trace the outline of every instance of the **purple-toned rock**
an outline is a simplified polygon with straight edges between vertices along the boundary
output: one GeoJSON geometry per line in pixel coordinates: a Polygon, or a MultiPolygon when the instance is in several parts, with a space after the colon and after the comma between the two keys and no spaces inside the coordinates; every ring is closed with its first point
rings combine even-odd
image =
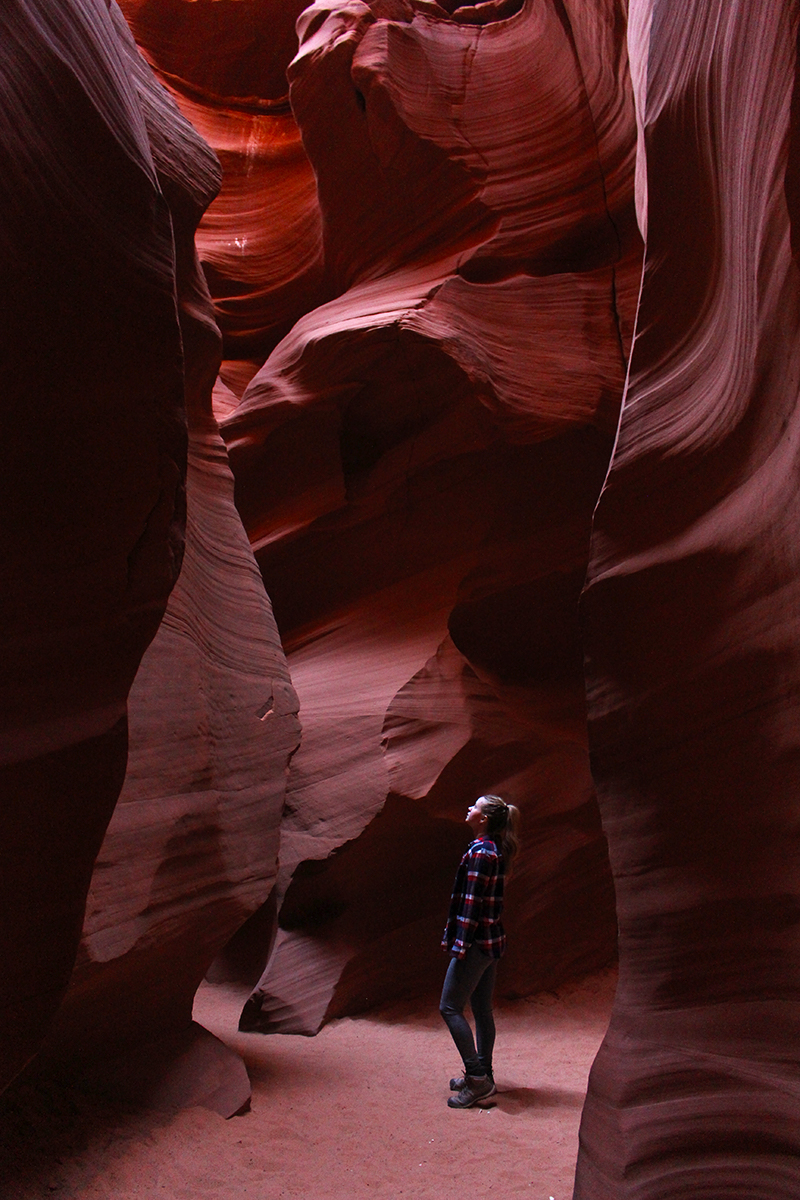
{"type": "Polygon", "coordinates": [[[0,249],[4,266],[2,359],[4,444],[0,680],[0,848],[0,950],[4,965],[0,996],[2,1039],[0,1081],[7,1082],[34,1053],[65,989],[76,951],[92,866],[124,777],[126,756],[126,697],[142,656],[155,633],[179,570],[183,548],[186,453],[183,346],[176,307],[175,227],[196,219],[218,186],[216,163],[194,138],[194,163],[177,198],[163,188],[113,11],[103,0],[76,0],[55,6],[40,0],[10,0],[0,10],[0,78],[5,108],[0,140],[0,249]]]}
{"type": "Polygon", "coordinates": [[[110,1075],[125,1078],[124,1053],[146,1039],[159,1093],[235,1110],[247,1099],[244,1065],[190,1027],[192,995],[211,959],[272,888],[287,760],[297,741],[296,705],[268,601],[233,501],[233,483],[210,406],[220,359],[220,336],[193,242],[196,225],[219,184],[219,163],[146,67],[115,4],[76,0],[58,10],[37,0],[14,0],[0,12],[0,70],[8,118],[0,134],[2,243],[7,282],[3,329],[5,471],[2,611],[0,873],[3,1031],[0,1083],[9,1082],[46,1040],[34,1069],[41,1071],[121,1054],[110,1075]],[[189,430],[188,521],[186,515],[187,415],[189,430]]]}
{"type": "Polygon", "coordinates": [[[614,873],[620,929],[620,980],[610,1028],[593,1068],[583,1117],[575,1196],[581,1200],[676,1200],[679,1196],[789,1200],[800,1191],[797,1112],[800,1029],[800,887],[797,847],[800,665],[800,561],[797,548],[800,355],[800,277],[793,254],[798,214],[796,7],[784,2],[765,7],[691,0],[670,4],[631,2],[631,55],[640,127],[639,213],[647,237],[644,281],[618,442],[595,520],[593,551],[584,604],[592,761],[614,873]]]}
{"type": "Polygon", "coordinates": [[[292,107],[317,179],[328,300],[299,319],[249,383],[217,390],[222,431],[231,453],[238,504],[274,605],[301,705],[304,738],[292,763],[282,827],[276,947],[242,1020],[246,1027],[313,1032],[329,1017],[437,986],[445,965],[438,946],[453,874],[465,840],[464,812],[481,790],[500,790],[524,811],[525,847],[508,910],[512,947],[499,984],[506,994],[527,993],[610,960],[616,934],[610,874],[588,765],[578,599],[586,568],[591,514],[604,477],[616,423],[640,274],[640,245],[633,218],[634,123],[620,5],[602,3],[592,13],[525,2],[482,24],[488,5],[451,14],[437,6],[343,2],[310,6],[299,19],[300,49],[290,69],[292,107]]]}
{"type": "MultiPolygon", "coordinates": [[[[125,784],[95,865],[78,956],[67,994],[39,1057],[39,1068],[110,1058],[109,1084],[115,1092],[139,1068],[125,1062],[125,1051],[155,1041],[153,1068],[142,1085],[191,1103],[208,1070],[216,1081],[209,1103],[230,1115],[247,1100],[245,1067],[229,1052],[209,1056],[208,1039],[188,1036],[194,992],[211,962],[241,924],[264,903],[273,885],[288,760],[298,741],[297,705],[267,596],[233,500],[233,480],[211,410],[211,394],[219,363],[219,339],[209,295],[193,246],[194,225],[176,223],[177,299],[186,366],[185,396],[189,426],[188,513],[184,562],[157,635],[144,657],[130,693],[130,747],[125,784]],[[170,1034],[179,1050],[167,1054],[170,1034]]],[[[157,166],[176,209],[199,151],[210,157],[128,40],[127,49],[157,166]]]]}

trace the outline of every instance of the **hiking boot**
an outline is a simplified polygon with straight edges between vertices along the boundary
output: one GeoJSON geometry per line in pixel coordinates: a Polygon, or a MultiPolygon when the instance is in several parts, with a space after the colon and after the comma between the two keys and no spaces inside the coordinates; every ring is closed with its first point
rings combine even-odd
{"type": "Polygon", "coordinates": [[[466,1075],[464,1079],[464,1085],[457,1094],[449,1097],[447,1103],[450,1108],[466,1108],[495,1094],[496,1088],[490,1076],[474,1076],[466,1075]]]}
{"type": "MultiPolygon", "coordinates": [[[[465,1086],[466,1080],[466,1076],[462,1075],[461,1076],[451,1078],[449,1084],[450,1090],[456,1092],[460,1091],[465,1086]]],[[[487,1070],[487,1076],[491,1082],[493,1090],[490,1094],[494,1094],[496,1091],[495,1082],[492,1070],[487,1070]]]]}

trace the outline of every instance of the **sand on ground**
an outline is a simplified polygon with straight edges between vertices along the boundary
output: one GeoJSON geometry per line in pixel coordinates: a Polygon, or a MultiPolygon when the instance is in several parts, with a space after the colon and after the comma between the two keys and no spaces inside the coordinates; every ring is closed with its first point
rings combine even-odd
{"type": "Polygon", "coordinates": [[[314,1038],[236,1032],[243,994],[236,988],[202,985],[195,1002],[195,1019],[242,1054],[254,1087],[250,1112],[227,1120],[201,1107],[166,1113],[114,1109],[74,1092],[41,1089],[15,1116],[28,1148],[0,1194],[3,1200],[218,1200],[444,1200],[463,1195],[527,1197],[531,1200],[571,1200],[579,1122],[589,1068],[608,1024],[616,976],[611,968],[577,984],[497,1007],[495,1070],[498,1093],[492,1104],[463,1111],[448,1109],[449,1077],[458,1071],[458,1058],[436,1008],[397,1004],[365,1016],[332,1021],[314,1038]]]}

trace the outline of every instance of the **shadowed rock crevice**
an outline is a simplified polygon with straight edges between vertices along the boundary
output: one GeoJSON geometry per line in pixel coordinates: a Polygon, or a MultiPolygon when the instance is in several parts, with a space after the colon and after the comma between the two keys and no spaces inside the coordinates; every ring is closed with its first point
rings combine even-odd
{"type": "Polygon", "coordinates": [[[620,978],[611,1025],[590,1077],[575,1190],[576,1200],[660,1200],[680,1195],[791,1198],[798,1192],[796,1109],[799,982],[797,836],[797,499],[798,275],[791,251],[791,117],[796,85],[797,12],[784,4],[765,14],[719,4],[653,5],[632,3],[630,39],[643,151],[638,204],[648,237],[638,325],[615,454],[597,510],[584,608],[591,758],[615,877],[620,933],[620,978]]]}
{"type": "MultiPolygon", "coordinates": [[[[220,359],[220,337],[193,243],[197,223],[219,186],[219,164],[144,63],[116,4],[88,0],[58,8],[32,0],[13,0],[0,17],[0,69],[11,119],[0,142],[4,184],[0,190],[9,287],[17,299],[6,340],[10,515],[4,548],[2,701],[8,701],[7,740],[3,812],[14,866],[2,871],[5,1018],[4,1083],[41,1047],[28,1076],[99,1068],[98,1061],[146,1043],[158,1089],[185,1098],[213,1093],[234,1112],[248,1099],[247,1074],[237,1057],[190,1024],[193,994],[210,961],[271,890],[288,758],[297,743],[296,705],[268,601],[233,502],[233,483],[210,405],[220,359]],[[254,715],[271,694],[270,722],[254,715]]],[[[120,1082],[136,1073],[130,1063],[106,1068],[120,1082]]]]}
{"type": "MultiPolygon", "coordinates": [[[[191,998],[203,973],[257,983],[241,1027],[314,1033],[326,1020],[405,995],[427,999],[444,971],[438,944],[467,805],[480,790],[499,791],[523,809],[523,849],[507,901],[510,946],[498,990],[515,997],[588,971],[620,951],[620,988],[583,1111],[575,1200],[796,1200],[800,988],[797,811],[799,346],[797,5],[688,0],[445,0],[296,0],[123,0],[148,68],[113,1],[6,0],[0,9],[0,220],[4,461],[0,678],[0,853],[12,857],[0,874],[2,1085],[36,1055],[27,1079],[54,1069],[145,1101],[240,1111],[249,1087],[242,1062],[190,1021],[191,998]]],[[[528,1087],[508,1094],[508,1113],[534,1112],[528,1087]]]]}
{"type": "Polygon", "coordinates": [[[219,392],[219,409],[236,479],[236,495],[281,631],[303,716],[303,739],[291,766],[282,828],[275,946],[244,1022],[252,1027],[313,1032],[323,1020],[398,988],[429,991],[443,970],[438,944],[465,806],[478,789],[507,791],[532,828],[517,911],[509,899],[509,916],[520,951],[509,962],[505,988],[516,995],[605,963],[614,955],[613,891],[588,769],[578,597],[586,569],[591,515],[606,472],[624,378],[619,335],[629,342],[638,290],[640,242],[632,222],[634,126],[619,5],[607,4],[595,21],[570,5],[570,36],[552,7],[522,3],[509,19],[478,25],[426,5],[393,10],[347,3],[309,7],[298,22],[299,50],[289,70],[292,106],[317,182],[328,302],[309,308],[235,397],[219,392]],[[390,885],[370,884],[377,854],[388,879],[403,859],[403,812],[409,831],[444,820],[454,841],[439,845],[415,915],[396,913],[390,885]],[[353,879],[343,895],[338,879],[340,855],[353,879]],[[399,808],[384,819],[388,796],[399,808]],[[414,944],[425,966],[412,966],[414,944]]]}
{"type": "MultiPolygon", "coordinates": [[[[1,872],[0,935],[6,964],[3,1026],[9,1041],[0,1087],[35,1052],[67,983],[92,865],[125,773],[127,695],[142,656],[158,627],[182,561],[186,448],[182,338],[176,311],[175,229],[179,222],[160,189],[140,103],[127,72],[125,49],[106,3],[54,6],[31,0],[10,0],[0,15],[0,71],[7,118],[0,139],[0,234],[5,272],[2,357],[4,447],[0,709],[2,724],[3,796],[5,838],[15,861],[1,872]]],[[[217,176],[200,153],[188,189],[201,209],[212,197],[217,176]]]]}

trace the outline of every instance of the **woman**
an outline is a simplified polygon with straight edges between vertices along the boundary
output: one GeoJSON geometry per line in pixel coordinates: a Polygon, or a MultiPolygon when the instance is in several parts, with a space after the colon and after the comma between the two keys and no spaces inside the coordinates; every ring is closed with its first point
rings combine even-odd
{"type": "Polygon", "coordinates": [[[450,1088],[458,1094],[447,1099],[450,1107],[465,1108],[496,1093],[492,1069],[492,1057],[495,1034],[492,1001],[498,958],[505,952],[506,940],[502,924],[504,881],[518,847],[517,832],[519,820],[519,810],[493,794],[480,797],[468,810],[466,818],[475,835],[459,865],[451,900],[450,911],[442,942],[451,955],[440,1002],[440,1012],[448,1027],[463,1061],[464,1075],[450,1080],[450,1088]],[[476,1042],[464,1014],[466,1000],[470,1000],[476,1028],[476,1042]]]}

